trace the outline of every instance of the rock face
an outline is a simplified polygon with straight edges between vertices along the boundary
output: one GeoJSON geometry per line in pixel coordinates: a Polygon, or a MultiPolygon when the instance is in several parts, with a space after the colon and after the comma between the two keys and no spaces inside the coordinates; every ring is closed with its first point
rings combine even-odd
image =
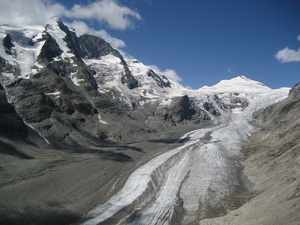
{"type": "Polygon", "coordinates": [[[152,78],[157,82],[159,86],[163,88],[166,87],[170,87],[170,82],[166,81],[165,80],[167,80],[166,76],[165,78],[164,76],[162,77],[166,79],[164,80],[162,78],[156,74],[153,70],[149,70],[147,73],[148,76],[152,78]]]}
{"type": "Polygon", "coordinates": [[[189,99],[190,98],[186,95],[184,96],[175,98],[172,102],[167,108],[163,107],[162,110],[157,112],[157,114],[161,114],[161,115],[166,122],[172,125],[174,125],[182,123],[186,123],[190,120],[196,120],[195,123],[200,123],[201,120],[207,120],[211,119],[204,113],[204,116],[201,117],[199,112],[198,114],[195,109],[191,106],[189,99]]]}
{"type": "Polygon", "coordinates": [[[116,50],[112,48],[112,46],[101,38],[91,35],[86,34],[79,37],[80,46],[81,46],[83,53],[83,55],[81,56],[91,59],[93,58],[96,59],[109,54],[112,54],[117,57],[123,60],[124,62],[124,60],[121,54],[116,50]]]}
{"type": "Polygon", "coordinates": [[[206,110],[210,113],[215,116],[219,116],[220,114],[220,112],[214,107],[213,103],[209,102],[205,102],[203,105],[204,109],[206,110]]]}
{"type": "Polygon", "coordinates": [[[10,55],[12,54],[11,50],[14,46],[12,42],[12,41],[11,37],[8,33],[3,40],[3,45],[5,48],[5,52],[10,55]]]}
{"type": "Polygon", "coordinates": [[[300,106],[300,82],[291,89],[289,93],[289,97],[285,99],[280,103],[269,106],[264,109],[254,113],[253,116],[255,123],[261,126],[265,127],[265,129],[269,129],[273,132],[281,132],[277,134],[281,137],[286,136],[285,133],[290,132],[297,129],[295,128],[298,126],[297,113],[296,113],[300,106]]]}
{"type": "Polygon", "coordinates": [[[132,89],[136,88],[138,84],[137,80],[133,77],[127,65],[127,64],[121,54],[116,50],[111,47],[111,45],[106,42],[102,39],[98,37],[86,34],[79,37],[79,41],[83,51],[83,55],[81,56],[91,59],[97,59],[101,57],[101,56],[105,56],[111,54],[115,56],[120,59],[122,65],[123,65],[125,73],[122,77],[122,83],[127,85],[128,88],[132,89]]]}
{"type": "MultiPolygon", "coordinates": [[[[43,36],[43,38],[38,41],[45,41],[45,42],[37,59],[38,62],[42,64],[47,64],[52,61],[53,61],[54,58],[61,55],[62,54],[62,50],[59,47],[55,40],[47,33],[46,32],[43,36]]],[[[31,44],[34,45],[34,43],[31,44]]]]}
{"type": "Polygon", "coordinates": [[[158,107],[156,111],[154,116],[148,118],[147,123],[151,126],[159,129],[160,128],[167,125],[176,126],[182,124],[202,124],[206,121],[209,121],[211,118],[202,110],[198,111],[198,112],[194,109],[190,103],[190,98],[186,95],[172,99],[170,103],[166,105],[162,105],[158,107]]]}
{"type": "Polygon", "coordinates": [[[5,90],[1,84],[0,85],[0,136],[2,137],[11,138],[13,139],[23,137],[27,137],[27,129],[21,117],[17,114],[15,109],[14,106],[8,103],[6,97],[5,90]]]}

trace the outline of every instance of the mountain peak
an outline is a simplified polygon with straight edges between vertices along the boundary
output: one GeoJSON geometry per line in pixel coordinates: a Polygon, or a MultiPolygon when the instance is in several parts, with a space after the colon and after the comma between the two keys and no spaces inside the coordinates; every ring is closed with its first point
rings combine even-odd
{"type": "Polygon", "coordinates": [[[222,80],[216,84],[210,87],[209,86],[205,86],[199,89],[199,90],[204,91],[225,92],[262,92],[272,90],[264,84],[260,82],[250,79],[245,76],[241,75],[241,76],[236,77],[229,80],[222,80]]]}
{"type": "Polygon", "coordinates": [[[244,79],[250,79],[246,77],[247,76],[241,75],[237,77],[244,79]]]}

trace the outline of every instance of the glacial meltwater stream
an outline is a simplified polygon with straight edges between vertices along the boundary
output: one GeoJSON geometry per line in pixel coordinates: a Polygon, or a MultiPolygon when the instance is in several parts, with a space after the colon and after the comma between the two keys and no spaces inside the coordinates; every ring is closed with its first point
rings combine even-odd
{"type": "Polygon", "coordinates": [[[249,124],[247,120],[243,115],[242,110],[231,114],[227,122],[214,127],[192,131],[183,137],[189,139],[181,146],[157,156],[145,164],[136,169],[129,177],[123,188],[105,203],[95,208],[86,215],[83,224],[88,225],[100,224],[105,221],[106,225],[110,218],[116,216],[117,220],[117,224],[137,224],[142,225],[161,224],[171,224],[175,217],[178,221],[174,224],[188,224],[198,219],[202,210],[207,210],[206,206],[213,207],[220,207],[220,202],[227,197],[234,193],[240,185],[240,179],[239,175],[241,155],[240,151],[242,146],[248,142],[247,134],[254,132],[256,128],[249,124]],[[115,216],[120,211],[127,207],[130,208],[129,213],[115,216]],[[174,214],[181,211],[180,216],[174,214]]]}

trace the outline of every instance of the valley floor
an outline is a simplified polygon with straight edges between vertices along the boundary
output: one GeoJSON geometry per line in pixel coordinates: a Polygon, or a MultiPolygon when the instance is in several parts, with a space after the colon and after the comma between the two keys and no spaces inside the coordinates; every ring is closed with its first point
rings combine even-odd
{"type": "Polygon", "coordinates": [[[38,138],[24,142],[12,141],[5,139],[0,140],[1,144],[0,173],[0,224],[68,224],[72,223],[85,214],[97,204],[102,203],[119,190],[135,167],[151,159],[154,155],[182,145],[179,143],[173,143],[177,140],[184,134],[195,129],[201,128],[201,126],[179,127],[155,134],[147,141],[139,141],[132,143],[120,143],[112,145],[94,146],[87,146],[86,149],[79,148],[69,149],[55,149],[45,143],[42,144],[44,148],[38,148],[34,142],[42,142],[38,138]]]}
{"type": "MultiPolygon", "coordinates": [[[[17,142],[1,139],[1,164],[0,173],[1,177],[0,200],[0,224],[99,224],[154,224],[197,224],[206,225],[241,224],[299,224],[300,197],[299,170],[299,144],[281,155],[267,154],[267,144],[260,131],[250,137],[254,142],[248,146],[247,135],[258,130],[249,124],[242,114],[236,113],[232,114],[226,123],[209,127],[179,127],[154,134],[149,140],[100,146],[89,146],[84,149],[80,148],[57,150],[45,144],[42,150],[27,141],[21,149],[17,142]],[[137,174],[143,186],[143,177],[149,173],[152,183],[141,196],[135,200],[134,195],[139,191],[139,187],[129,186],[129,193],[123,190],[129,177],[133,174],[137,174]],[[151,162],[174,151],[183,152],[167,160],[163,167],[151,167],[151,162]],[[245,145],[243,151],[248,157],[241,163],[240,145],[245,145]],[[123,206],[119,206],[120,201],[113,202],[120,195],[121,200],[128,199],[123,206]],[[3,152],[4,147],[10,150],[10,154],[3,152]],[[187,134],[182,141],[176,141],[185,134],[187,134]],[[154,194],[148,194],[155,188],[154,194]]],[[[138,183],[134,181],[130,185],[138,183]]]]}

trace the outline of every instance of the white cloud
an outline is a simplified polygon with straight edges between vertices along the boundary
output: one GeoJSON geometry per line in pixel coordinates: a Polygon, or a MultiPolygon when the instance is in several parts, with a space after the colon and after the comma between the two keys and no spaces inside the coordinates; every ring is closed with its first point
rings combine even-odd
{"type": "Polygon", "coordinates": [[[182,78],[178,76],[178,75],[175,70],[170,69],[166,69],[166,70],[162,72],[165,76],[173,80],[178,82],[182,81],[182,78]]]}
{"type": "MultiPolygon", "coordinates": [[[[296,51],[287,47],[277,52],[275,56],[277,60],[281,61],[282,63],[291,62],[300,62],[300,48],[296,51]]],[[[300,35],[298,35],[297,40],[300,41],[300,35]]]]}
{"type": "Polygon", "coordinates": [[[87,24],[81,21],[74,21],[71,23],[67,24],[69,28],[75,29],[75,31],[78,37],[84,34],[89,34],[101,37],[103,39],[112,45],[112,47],[117,48],[121,48],[126,46],[125,42],[110,35],[104,30],[103,29],[99,30],[96,30],[87,26],[87,24]]]}
{"type": "Polygon", "coordinates": [[[114,0],[104,0],[100,1],[94,2],[84,6],[75,4],[71,10],[66,10],[63,15],[69,18],[84,19],[94,19],[101,23],[105,22],[108,23],[111,28],[116,29],[123,30],[134,27],[133,19],[141,20],[141,16],[136,12],[126,7],[120,5],[114,0]]]}
{"type": "Polygon", "coordinates": [[[153,70],[162,75],[164,75],[168,78],[169,78],[174,81],[178,82],[182,81],[182,78],[177,74],[175,70],[169,69],[164,70],[166,71],[162,71],[155,65],[150,65],[149,68],[150,66],[153,70]]]}
{"type": "Polygon", "coordinates": [[[1,24],[34,25],[43,25],[47,23],[51,17],[56,16],[54,15],[59,15],[66,10],[61,4],[55,3],[50,3],[50,1],[34,0],[7,0],[1,1],[0,18],[1,24]]]}
{"type": "Polygon", "coordinates": [[[86,33],[98,36],[108,42],[115,48],[121,48],[126,46],[123,40],[112,37],[104,29],[97,30],[91,28],[84,22],[79,20],[94,20],[101,24],[108,24],[109,27],[113,29],[123,30],[134,27],[134,22],[141,19],[141,16],[136,12],[124,6],[122,6],[115,0],[105,0],[97,1],[84,5],[80,5],[76,4],[69,10],[63,6],[63,5],[52,0],[6,0],[1,1],[0,14],[0,23],[3,24],[32,25],[46,25],[54,16],[63,17],[70,19],[77,19],[69,23],[68,26],[75,29],[78,36],[86,33]]]}
{"type": "Polygon", "coordinates": [[[124,6],[119,5],[116,0],[103,0],[94,2],[87,5],[81,5],[75,4],[72,9],[69,10],[59,3],[49,0],[6,0],[1,2],[0,15],[0,19],[1,23],[30,25],[35,24],[41,24],[43,25],[49,21],[53,16],[64,17],[72,19],[83,19],[96,20],[102,24],[106,23],[113,29],[124,30],[128,28],[134,28],[134,20],[140,20],[141,16],[136,12],[124,6]]]}
{"type": "Polygon", "coordinates": [[[290,62],[299,62],[300,60],[300,48],[296,51],[288,48],[288,47],[285,48],[277,52],[275,56],[277,59],[283,63],[290,62]]]}

